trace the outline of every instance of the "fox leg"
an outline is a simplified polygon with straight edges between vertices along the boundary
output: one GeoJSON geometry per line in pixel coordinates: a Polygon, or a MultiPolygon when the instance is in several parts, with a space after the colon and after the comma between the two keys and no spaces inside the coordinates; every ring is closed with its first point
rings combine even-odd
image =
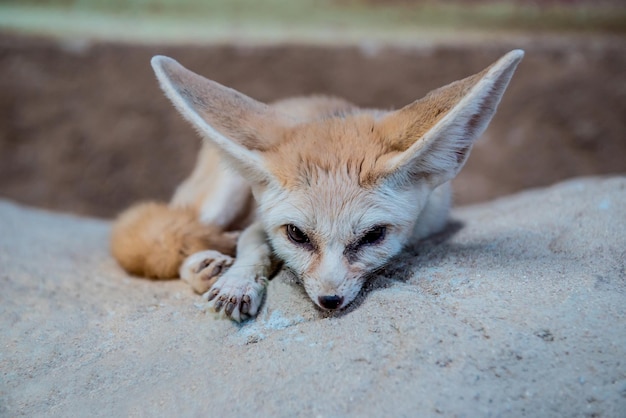
{"type": "Polygon", "coordinates": [[[223,311],[224,315],[238,322],[248,318],[256,316],[263,301],[268,281],[280,266],[280,262],[274,257],[267,241],[266,233],[259,222],[253,224],[241,233],[237,246],[237,257],[232,265],[203,296],[209,301],[216,312],[223,311]]]}
{"type": "Polygon", "coordinates": [[[196,165],[192,173],[177,189],[170,203],[174,207],[194,207],[198,213],[198,218],[201,223],[207,225],[212,225],[227,231],[240,230],[249,225],[254,217],[254,202],[248,182],[235,172],[228,168],[217,151],[211,145],[204,143],[200,151],[196,165]]]}
{"type": "Polygon", "coordinates": [[[214,250],[204,250],[196,253],[186,258],[180,268],[179,273],[180,278],[191,286],[196,293],[202,294],[209,290],[219,277],[222,274],[232,265],[235,259],[230,256],[214,250]]]}

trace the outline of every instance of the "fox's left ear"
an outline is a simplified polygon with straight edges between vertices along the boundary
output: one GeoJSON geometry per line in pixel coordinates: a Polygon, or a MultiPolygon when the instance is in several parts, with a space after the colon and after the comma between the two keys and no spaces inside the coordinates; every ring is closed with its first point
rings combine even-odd
{"type": "Polygon", "coordinates": [[[502,96],[517,66],[525,54],[520,50],[515,50],[510,52],[488,68],[477,74],[430,92],[426,97],[390,114],[382,119],[379,126],[393,149],[398,151],[386,163],[383,172],[394,177],[399,176],[397,180],[419,178],[425,178],[434,187],[454,178],[464,164],[475,140],[483,133],[494,114],[502,96]]]}

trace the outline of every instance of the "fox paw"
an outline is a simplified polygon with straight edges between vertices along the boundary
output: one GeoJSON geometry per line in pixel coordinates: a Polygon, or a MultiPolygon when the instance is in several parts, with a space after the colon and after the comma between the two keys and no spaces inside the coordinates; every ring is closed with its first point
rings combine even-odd
{"type": "Polygon", "coordinates": [[[258,276],[254,271],[250,271],[243,273],[232,268],[228,273],[224,274],[203,297],[209,301],[212,308],[217,312],[223,311],[224,315],[235,321],[240,322],[248,318],[256,316],[262,303],[265,292],[268,282],[267,278],[258,276]]]}
{"type": "Polygon", "coordinates": [[[234,262],[234,258],[213,250],[207,250],[193,254],[186,258],[179,271],[181,279],[189,283],[195,292],[202,294],[208,290],[216,283],[218,279],[234,262]]]}

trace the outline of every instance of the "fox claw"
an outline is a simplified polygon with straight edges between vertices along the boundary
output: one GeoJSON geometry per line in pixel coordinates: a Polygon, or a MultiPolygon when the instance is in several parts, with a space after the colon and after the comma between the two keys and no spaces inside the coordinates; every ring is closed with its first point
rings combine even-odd
{"type": "Polygon", "coordinates": [[[258,277],[253,271],[248,274],[235,273],[231,270],[221,276],[210,290],[203,295],[212,306],[213,310],[218,313],[223,310],[223,314],[227,317],[235,321],[240,322],[248,318],[256,315],[262,303],[268,281],[265,277],[258,277]]]}
{"type": "Polygon", "coordinates": [[[249,296],[248,295],[244,295],[244,296],[241,303],[241,312],[244,314],[249,314],[250,304],[251,301],[249,296]]]}
{"type": "Polygon", "coordinates": [[[217,288],[212,288],[210,292],[207,292],[207,301],[212,301],[219,293],[219,289],[217,288]]]}
{"type": "Polygon", "coordinates": [[[236,297],[232,296],[224,309],[224,311],[227,316],[231,316],[235,308],[238,301],[236,297]]]}

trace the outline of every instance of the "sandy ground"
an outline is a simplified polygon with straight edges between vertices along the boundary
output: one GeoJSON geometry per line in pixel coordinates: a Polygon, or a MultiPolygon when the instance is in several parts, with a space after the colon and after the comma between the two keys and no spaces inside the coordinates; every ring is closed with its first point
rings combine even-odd
{"type": "Polygon", "coordinates": [[[448,233],[410,247],[380,276],[373,279],[367,290],[347,312],[329,317],[316,310],[298,285],[282,274],[271,282],[266,303],[258,319],[239,325],[215,317],[182,281],[154,282],[125,276],[108,254],[107,239],[110,223],[27,208],[0,200],[0,330],[0,416],[366,416],[406,416],[625,417],[626,405],[626,177],[578,179],[546,189],[529,191],[489,203],[456,209],[448,233]]]}

